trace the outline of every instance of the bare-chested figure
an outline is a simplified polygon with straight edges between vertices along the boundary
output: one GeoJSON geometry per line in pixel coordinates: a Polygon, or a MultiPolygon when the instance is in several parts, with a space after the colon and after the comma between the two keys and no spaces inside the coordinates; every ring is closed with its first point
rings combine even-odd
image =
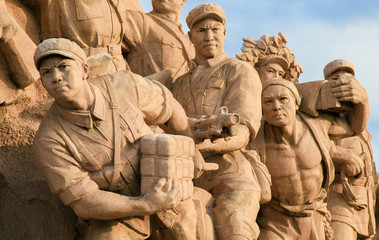
{"type": "MultiPolygon", "coordinates": [[[[255,142],[251,147],[257,151],[263,161],[267,166],[272,178],[272,200],[261,207],[261,211],[257,221],[261,228],[259,239],[326,239],[326,235],[330,237],[331,233],[326,220],[325,215],[327,211],[325,198],[328,188],[334,177],[334,167],[331,158],[341,158],[334,155],[335,147],[328,137],[328,130],[336,120],[333,116],[324,115],[313,119],[297,110],[302,100],[294,84],[284,79],[270,79],[263,83],[262,105],[264,120],[255,142]]],[[[353,161],[343,163],[351,175],[361,172],[360,165],[353,161]]],[[[347,124],[341,124],[341,134],[350,134],[351,130],[347,124]]]]}

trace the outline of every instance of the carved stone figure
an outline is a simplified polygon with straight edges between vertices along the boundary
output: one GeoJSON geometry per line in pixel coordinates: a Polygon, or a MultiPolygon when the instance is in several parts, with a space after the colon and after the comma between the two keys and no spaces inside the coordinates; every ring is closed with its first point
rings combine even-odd
{"type": "MultiPolygon", "coordinates": [[[[322,115],[315,119],[297,111],[301,102],[300,96],[294,84],[284,79],[271,79],[263,82],[262,99],[262,106],[264,118],[256,139],[249,147],[257,151],[261,159],[267,166],[272,178],[272,200],[268,203],[261,206],[261,211],[257,221],[262,230],[259,239],[332,239],[332,232],[328,224],[327,208],[325,199],[330,185],[334,178],[334,167],[331,159],[337,161],[342,165],[347,165],[350,174],[357,174],[361,171],[359,162],[359,158],[351,160],[343,160],[333,143],[328,137],[328,130],[337,119],[328,115],[322,115]]],[[[348,125],[341,122],[339,131],[342,136],[351,132],[348,125]]],[[[355,119],[363,125],[362,119],[355,119]]],[[[340,121],[347,121],[343,117],[340,121]]]]}
{"type": "MultiPolygon", "coordinates": [[[[140,164],[138,151],[140,138],[152,132],[147,124],[165,124],[167,130],[172,133],[192,136],[184,110],[165,87],[157,82],[155,83],[127,71],[123,71],[93,79],[87,79],[89,72],[85,60],[87,54],[75,43],[63,38],[52,38],[44,41],[39,45],[34,55],[35,65],[40,73],[42,84],[47,91],[55,100],[38,130],[34,143],[34,151],[35,161],[44,174],[52,192],[56,193],[65,204],[71,207],[79,218],[87,220],[88,226],[85,239],[145,239],[156,231],[159,226],[158,221],[171,231],[172,239],[196,239],[196,236],[211,237],[202,235],[201,229],[212,229],[212,226],[203,226],[199,231],[198,220],[202,219],[201,210],[197,215],[196,204],[190,199],[178,203],[182,196],[182,191],[178,189],[178,183],[176,179],[161,178],[149,189],[144,188],[145,195],[140,194],[141,189],[139,172],[140,164]]],[[[147,154],[146,150],[141,154],[147,154]]]]}
{"type": "MultiPolygon", "coordinates": [[[[356,137],[344,138],[339,140],[335,140],[336,145],[340,146],[347,149],[350,149],[363,160],[364,166],[362,173],[356,176],[348,177],[342,171],[338,165],[336,167],[336,176],[335,180],[330,187],[330,191],[328,194],[328,208],[331,212],[332,218],[331,226],[334,232],[334,236],[336,240],[341,239],[370,239],[375,233],[375,225],[374,207],[375,199],[373,194],[375,185],[377,181],[376,171],[371,144],[371,136],[367,129],[356,137]]],[[[327,64],[324,69],[324,79],[331,81],[342,79],[354,79],[354,67],[350,62],[341,59],[335,60],[327,64]]]]}
{"type": "Polygon", "coordinates": [[[225,13],[218,4],[201,4],[190,11],[186,21],[190,29],[189,36],[195,47],[196,55],[192,63],[190,71],[175,81],[172,90],[173,95],[183,106],[188,116],[194,118],[194,125],[201,123],[201,119],[206,118],[210,115],[218,115],[220,107],[226,106],[230,113],[239,114],[239,124],[233,124],[229,130],[229,136],[206,139],[197,143],[197,147],[201,151],[206,162],[218,163],[220,167],[217,171],[204,173],[200,178],[195,180],[195,186],[199,186],[212,193],[215,199],[215,206],[214,210],[216,229],[218,239],[256,239],[259,233],[255,220],[259,207],[260,189],[249,162],[240,151],[248,142],[250,138],[254,139],[260,124],[261,116],[261,108],[260,99],[261,85],[259,77],[254,68],[245,62],[233,58],[229,58],[223,47],[226,31],[224,25],[226,21],[225,13]]]}
{"type": "Polygon", "coordinates": [[[288,41],[285,35],[281,32],[276,35],[270,36],[266,34],[262,36],[259,40],[253,40],[251,37],[243,38],[243,47],[241,48],[242,52],[237,54],[237,58],[250,63],[258,71],[261,81],[263,82],[271,78],[284,78],[296,83],[298,82],[298,77],[304,71],[300,64],[296,62],[296,57],[286,45],[288,41]]]}
{"type": "Polygon", "coordinates": [[[107,74],[126,69],[126,64],[122,54],[121,45],[125,30],[123,25],[125,14],[126,4],[130,8],[128,4],[132,0],[124,1],[105,0],[97,1],[69,0],[70,1],[38,0],[29,0],[25,2],[37,12],[37,16],[40,22],[41,32],[41,40],[52,38],[67,38],[77,43],[85,52],[87,57],[93,55],[104,52],[108,53],[112,56],[112,60],[107,70],[107,74]]]}
{"type": "MultiPolygon", "coordinates": [[[[190,60],[194,58],[194,49],[192,44],[188,37],[183,31],[182,26],[179,21],[182,6],[188,0],[152,0],[153,11],[149,13],[144,13],[140,11],[130,10],[126,11],[125,29],[126,59],[132,71],[142,76],[147,76],[168,69],[172,71],[172,81],[174,81],[189,70],[190,64],[190,60]]],[[[170,82],[165,83],[168,86],[172,83],[170,82]]]]}

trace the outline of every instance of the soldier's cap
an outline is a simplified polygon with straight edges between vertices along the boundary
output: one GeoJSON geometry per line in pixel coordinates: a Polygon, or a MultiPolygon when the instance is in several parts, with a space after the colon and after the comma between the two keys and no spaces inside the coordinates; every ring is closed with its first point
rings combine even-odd
{"type": "Polygon", "coordinates": [[[345,70],[355,75],[354,67],[353,64],[346,60],[342,59],[337,59],[327,64],[324,68],[324,78],[327,79],[335,72],[338,70],[345,70]]]}
{"type": "Polygon", "coordinates": [[[262,94],[264,90],[271,86],[276,85],[284,86],[285,87],[291,91],[295,99],[296,104],[300,106],[301,100],[300,94],[299,93],[295,85],[290,81],[285,79],[277,78],[273,78],[265,81],[262,85],[262,94]]]}
{"type": "Polygon", "coordinates": [[[224,25],[225,25],[226,21],[226,17],[225,13],[222,8],[218,5],[213,3],[206,3],[197,6],[189,12],[189,13],[186,19],[187,24],[190,30],[198,21],[199,21],[207,17],[211,17],[214,18],[220,22],[224,25]]]}
{"type": "Polygon", "coordinates": [[[280,65],[283,69],[285,71],[287,71],[289,69],[290,65],[288,61],[283,57],[279,55],[268,55],[260,64],[259,62],[259,66],[263,66],[269,63],[276,63],[280,65]]]}
{"type": "Polygon", "coordinates": [[[79,62],[85,63],[87,57],[83,49],[78,45],[74,42],[64,38],[49,38],[40,43],[37,48],[34,55],[34,63],[37,69],[39,69],[42,60],[50,55],[60,55],[71,59],[81,61],[79,62]]]}

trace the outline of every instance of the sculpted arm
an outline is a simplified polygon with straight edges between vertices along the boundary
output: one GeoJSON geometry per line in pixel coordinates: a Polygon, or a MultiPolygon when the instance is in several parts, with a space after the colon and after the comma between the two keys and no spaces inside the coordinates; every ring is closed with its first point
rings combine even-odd
{"type": "Polygon", "coordinates": [[[180,200],[180,195],[178,189],[177,182],[174,181],[171,190],[167,193],[160,191],[167,180],[161,179],[152,189],[143,196],[135,197],[125,196],[105,190],[101,190],[96,182],[90,178],[91,173],[83,168],[73,156],[79,154],[72,145],[66,145],[65,141],[57,135],[53,136],[42,137],[37,135],[33,148],[35,159],[37,164],[44,174],[51,191],[59,196],[64,204],[69,205],[79,217],[85,218],[104,219],[112,219],[130,216],[139,216],[150,215],[175,206],[180,200]]]}
{"type": "Polygon", "coordinates": [[[333,161],[337,171],[341,171],[345,172],[347,176],[355,176],[362,172],[364,168],[364,163],[362,159],[353,151],[347,148],[337,145],[333,143],[330,150],[330,155],[333,161]]]}
{"type": "Polygon", "coordinates": [[[29,85],[33,83],[39,76],[38,71],[35,69],[33,61],[33,49],[37,48],[34,43],[25,32],[18,24],[13,17],[8,11],[4,0],[0,0],[0,49],[3,51],[11,70],[13,73],[13,77],[12,79],[18,88],[24,88],[29,85]]]}
{"type": "Polygon", "coordinates": [[[230,113],[235,113],[239,114],[241,124],[245,125],[249,129],[252,139],[255,139],[260,126],[262,116],[261,97],[262,87],[260,79],[258,74],[254,68],[247,64],[244,62],[236,66],[228,75],[227,88],[222,101],[222,105],[227,107],[230,113]]]}
{"type": "Polygon", "coordinates": [[[127,9],[125,12],[124,26],[124,30],[123,45],[124,43],[126,53],[130,52],[132,48],[133,48],[140,44],[145,40],[144,37],[144,12],[131,9],[127,9]]]}
{"type": "Polygon", "coordinates": [[[193,136],[189,126],[186,114],[183,108],[173,97],[171,93],[167,88],[157,81],[152,81],[134,74],[133,78],[135,82],[135,93],[138,102],[136,103],[143,113],[145,122],[149,125],[159,125],[168,133],[188,136],[191,137],[193,136]]]}
{"type": "Polygon", "coordinates": [[[354,78],[343,78],[336,80],[332,81],[332,91],[335,97],[340,101],[347,101],[353,103],[353,109],[347,113],[348,118],[351,128],[357,136],[359,134],[366,128],[368,122],[369,116],[369,104],[368,97],[367,93],[360,83],[354,78]]]}
{"type": "Polygon", "coordinates": [[[230,113],[237,113],[240,117],[240,124],[234,125],[229,129],[231,137],[217,139],[212,142],[208,139],[197,145],[198,149],[201,151],[210,151],[222,153],[238,150],[246,146],[250,138],[254,140],[259,128],[262,115],[261,106],[261,93],[262,89],[261,82],[257,73],[251,66],[245,63],[241,63],[233,67],[227,76],[226,90],[221,105],[227,107],[230,113]]]}
{"type": "Polygon", "coordinates": [[[172,189],[167,193],[163,192],[162,187],[166,184],[166,179],[160,179],[156,185],[151,190],[144,195],[139,197],[124,196],[116,193],[102,190],[94,190],[82,198],[70,204],[70,206],[75,212],[77,216],[87,219],[100,219],[104,220],[121,218],[131,216],[142,216],[151,215],[171,208],[175,206],[179,203],[181,197],[178,188],[177,180],[173,181],[172,189]]]}

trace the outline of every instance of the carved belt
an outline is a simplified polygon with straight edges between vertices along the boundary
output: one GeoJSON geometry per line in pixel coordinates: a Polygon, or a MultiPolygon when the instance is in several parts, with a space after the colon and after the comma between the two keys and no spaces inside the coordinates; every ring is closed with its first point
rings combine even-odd
{"type": "Polygon", "coordinates": [[[327,213],[327,205],[324,201],[327,195],[326,191],[323,187],[317,196],[316,195],[313,201],[309,203],[307,203],[300,205],[293,206],[282,203],[279,200],[273,199],[268,203],[270,207],[271,207],[277,211],[285,215],[293,217],[310,217],[315,211],[319,212],[324,215],[327,213]]]}

